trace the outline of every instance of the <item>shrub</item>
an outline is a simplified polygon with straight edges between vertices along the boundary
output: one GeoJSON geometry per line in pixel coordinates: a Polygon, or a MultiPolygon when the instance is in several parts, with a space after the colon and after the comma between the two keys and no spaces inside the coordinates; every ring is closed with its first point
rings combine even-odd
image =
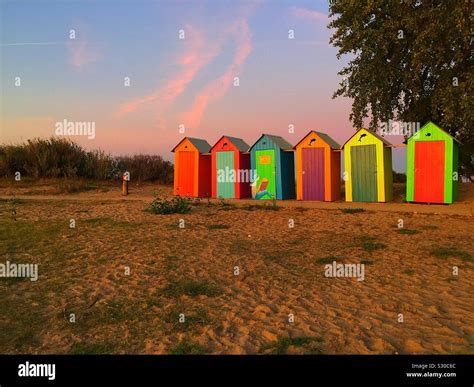
{"type": "Polygon", "coordinates": [[[23,176],[35,178],[81,178],[103,180],[120,179],[125,171],[130,172],[131,179],[138,182],[147,181],[158,181],[165,184],[173,182],[173,165],[158,155],[142,155],[114,157],[101,150],[87,151],[69,139],[53,137],[49,139],[35,139],[29,140],[25,143],[16,145],[0,145],[0,175],[10,177],[18,171],[23,176]]]}
{"type": "Polygon", "coordinates": [[[191,210],[192,202],[190,199],[177,196],[170,200],[165,199],[157,198],[151,203],[149,207],[149,211],[155,214],[170,214],[177,213],[182,214],[187,213],[191,210]]]}
{"type": "Polygon", "coordinates": [[[159,155],[137,155],[133,156],[121,156],[116,158],[119,171],[129,171],[132,179],[139,182],[146,181],[159,181],[169,185],[173,180],[173,166],[170,162],[166,161],[159,155]]]}

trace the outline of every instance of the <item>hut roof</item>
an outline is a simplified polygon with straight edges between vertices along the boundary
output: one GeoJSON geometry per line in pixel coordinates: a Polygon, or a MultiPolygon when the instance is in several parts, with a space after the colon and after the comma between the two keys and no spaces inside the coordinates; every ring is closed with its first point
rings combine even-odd
{"type": "Polygon", "coordinates": [[[362,130],[365,130],[372,135],[383,142],[386,146],[390,146],[393,145],[389,142],[383,137],[375,132],[372,131],[364,128],[362,128],[357,131],[344,143],[342,147],[343,147],[355,136],[362,130]]]}
{"type": "Polygon", "coordinates": [[[341,148],[340,144],[339,144],[328,135],[326,133],[314,131],[312,130],[307,134],[296,144],[294,148],[295,148],[307,137],[312,133],[316,133],[319,137],[331,147],[331,149],[339,149],[341,148]]]}
{"type": "MultiPolygon", "coordinates": [[[[452,139],[461,144],[461,142],[449,133],[435,124],[431,121],[428,121],[424,126],[420,128],[419,132],[420,132],[426,128],[429,127],[433,127],[443,132],[452,139]]],[[[416,135],[416,133],[410,137],[410,138],[416,135]]]]}
{"type": "MultiPolygon", "coordinates": [[[[226,138],[241,152],[247,152],[249,149],[249,145],[242,139],[234,137],[223,135],[216,143],[216,144],[223,138],[225,137],[226,138]]],[[[214,146],[210,149],[214,148],[215,144],[214,146]]]]}
{"type": "Polygon", "coordinates": [[[198,149],[199,153],[209,153],[211,148],[210,144],[205,140],[189,137],[184,137],[172,150],[173,153],[179,145],[185,140],[187,139],[198,149]]]}
{"type": "Polygon", "coordinates": [[[268,138],[273,142],[280,148],[283,150],[292,150],[294,146],[282,137],[280,136],[266,134],[262,134],[258,140],[250,147],[249,152],[264,136],[268,138]]]}

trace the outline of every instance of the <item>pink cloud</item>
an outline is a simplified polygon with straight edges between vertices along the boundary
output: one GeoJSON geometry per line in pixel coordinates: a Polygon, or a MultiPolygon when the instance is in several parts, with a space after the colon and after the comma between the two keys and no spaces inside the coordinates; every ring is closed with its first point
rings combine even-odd
{"type": "Polygon", "coordinates": [[[67,45],[69,53],[69,63],[73,65],[75,68],[80,70],[84,68],[89,64],[95,62],[99,57],[97,52],[95,48],[91,46],[88,42],[84,41],[77,41],[71,40],[67,45]]]}
{"type": "Polygon", "coordinates": [[[204,113],[210,103],[220,99],[225,95],[233,83],[234,77],[238,76],[244,63],[252,51],[251,32],[246,20],[242,19],[235,23],[228,31],[235,41],[236,49],[232,63],[228,67],[224,74],[207,85],[195,98],[191,110],[183,115],[184,121],[186,127],[194,128],[200,125],[204,113]]]}
{"type": "Polygon", "coordinates": [[[317,21],[323,21],[327,22],[328,20],[328,15],[325,14],[317,11],[299,7],[292,6],[291,8],[290,6],[290,11],[292,15],[299,18],[312,20],[317,21]]]}
{"type": "Polygon", "coordinates": [[[119,116],[129,113],[146,104],[158,102],[161,108],[170,104],[183,93],[189,83],[191,83],[201,69],[213,60],[220,52],[224,40],[220,39],[213,43],[207,43],[204,38],[204,35],[202,31],[191,26],[186,26],[185,30],[188,41],[183,42],[187,44],[186,49],[175,61],[182,68],[178,73],[163,86],[150,95],[122,104],[119,108],[119,116]]]}

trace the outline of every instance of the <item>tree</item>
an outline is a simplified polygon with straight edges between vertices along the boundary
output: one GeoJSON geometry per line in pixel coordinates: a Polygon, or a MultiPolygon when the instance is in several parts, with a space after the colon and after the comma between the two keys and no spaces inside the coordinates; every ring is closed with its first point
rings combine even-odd
{"type": "Polygon", "coordinates": [[[461,174],[471,177],[474,173],[474,142],[472,129],[474,120],[473,68],[474,58],[474,30],[471,24],[474,19],[474,13],[471,0],[330,0],[330,15],[333,19],[327,27],[336,29],[329,42],[339,49],[338,60],[347,53],[353,57],[338,74],[344,78],[333,97],[344,96],[354,99],[350,118],[355,127],[361,127],[365,118],[370,118],[369,129],[376,130],[380,123],[390,120],[425,123],[431,120],[461,141],[460,160],[461,174]]]}

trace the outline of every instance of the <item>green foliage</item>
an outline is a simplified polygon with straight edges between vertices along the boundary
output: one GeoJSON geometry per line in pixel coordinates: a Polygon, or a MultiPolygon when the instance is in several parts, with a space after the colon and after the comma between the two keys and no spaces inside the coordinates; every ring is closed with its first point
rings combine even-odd
{"type": "Polygon", "coordinates": [[[462,250],[460,250],[454,247],[437,247],[430,253],[433,255],[440,258],[444,258],[453,257],[458,258],[464,261],[473,261],[471,254],[462,250]]]}
{"type": "Polygon", "coordinates": [[[87,151],[77,144],[68,139],[53,137],[49,139],[34,139],[18,145],[0,145],[0,175],[11,177],[17,172],[21,173],[22,177],[41,178],[81,178],[102,180],[121,179],[123,172],[128,171],[133,181],[159,181],[165,184],[171,183],[173,176],[173,165],[156,155],[141,155],[114,157],[100,150],[87,151]]]}
{"type": "Polygon", "coordinates": [[[229,229],[230,227],[229,225],[217,224],[211,224],[206,227],[210,230],[212,230],[229,229]]]}
{"type": "Polygon", "coordinates": [[[277,204],[277,202],[275,198],[273,198],[272,201],[272,205],[271,209],[275,211],[279,210],[280,209],[277,204]]]}
{"type": "Polygon", "coordinates": [[[366,211],[362,208],[341,208],[340,210],[344,213],[351,214],[360,213],[366,211]]]}
{"type": "Polygon", "coordinates": [[[474,152],[474,142],[472,131],[474,124],[474,98],[471,51],[471,29],[473,15],[472,2],[468,0],[398,1],[375,0],[371,1],[336,0],[330,2],[330,16],[334,18],[328,26],[336,31],[330,41],[338,50],[338,58],[346,54],[350,55],[350,61],[338,74],[345,78],[333,97],[345,96],[354,99],[350,118],[356,128],[362,127],[365,118],[370,117],[370,129],[377,130],[379,123],[394,119],[406,122],[418,122],[422,125],[431,120],[461,141],[460,158],[461,173],[470,176],[474,169],[474,160],[470,159],[474,152]]]}
{"type": "Polygon", "coordinates": [[[172,200],[158,198],[154,199],[148,208],[151,213],[164,215],[177,213],[182,214],[188,213],[191,209],[192,204],[192,200],[190,199],[177,196],[171,199],[172,200]]]}
{"type": "Polygon", "coordinates": [[[319,264],[331,264],[335,261],[337,262],[341,262],[341,258],[336,256],[329,256],[325,257],[316,259],[316,263],[319,264]]]}
{"type": "Polygon", "coordinates": [[[164,161],[162,157],[157,155],[137,155],[133,156],[126,156],[116,157],[118,171],[128,171],[133,179],[139,182],[146,181],[159,181],[165,184],[170,184],[173,180],[173,166],[169,161],[164,161]]]}
{"type": "Polygon", "coordinates": [[[387,247],[386,245],[382,243],[376,242],[376,238],[372,236],[365,235],[363,236],[358,237],[359,242],[361,243],[361,247],[366,251],[370,252],[383,249],[387,247]]]}
{"type": "Polygon", "coordinates": [[[403,228],[402,229],[398,229],[398,232],[401,234],[411,235],[419,233],[419,231],[413,229],[409,229],[403,228]]]}

